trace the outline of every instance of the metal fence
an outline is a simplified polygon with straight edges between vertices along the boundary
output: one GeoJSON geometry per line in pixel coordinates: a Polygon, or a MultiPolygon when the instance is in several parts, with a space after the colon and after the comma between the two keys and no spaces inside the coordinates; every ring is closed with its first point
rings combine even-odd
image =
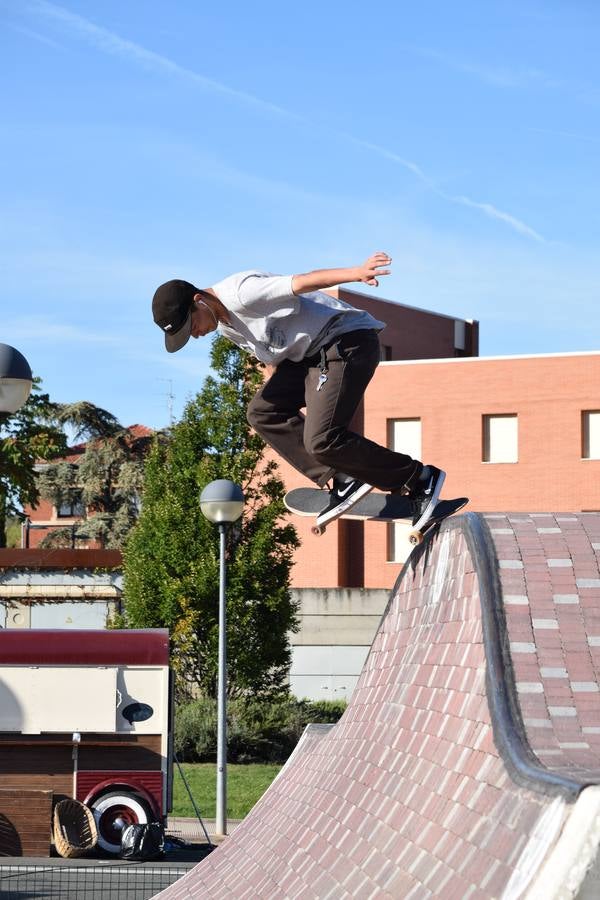
{"type": "Polygon", "coordinates": [[[0,898],[6,900],[84,900],[148,900],[180,878],[195,864],[144,863],[116,864],[110,862],[79,865],[71,861],[66,864],[52,863],[41,865],[12,864],[0,865],[0,898]]]}

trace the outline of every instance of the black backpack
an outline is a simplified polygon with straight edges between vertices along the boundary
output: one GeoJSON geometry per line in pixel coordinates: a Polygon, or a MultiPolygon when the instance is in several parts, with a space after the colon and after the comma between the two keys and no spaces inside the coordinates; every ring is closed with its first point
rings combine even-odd
{"type": "Polygon", "coordinates": [[[121,835],[121,858],[136,861],[160,859],[164,853],[164,827],[159,821],[145,824],[132,824],[125,827],[121,835]]]}

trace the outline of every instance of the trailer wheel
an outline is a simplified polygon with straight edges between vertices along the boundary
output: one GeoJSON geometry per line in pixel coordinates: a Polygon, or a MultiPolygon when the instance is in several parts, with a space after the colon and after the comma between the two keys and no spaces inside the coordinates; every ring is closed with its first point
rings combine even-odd
{"type": "Polygon", "coordinates": [[[119,855],[121,848],[121,834],[124,828],[131,824],[145,824],[152,821],[152,813],[147,803],[135,793],[124,790],[117,790],[101,795],[94,799],[90,805],[94,816],[98,833],[98,845],[107,852],[114,855],[119,855]]]}

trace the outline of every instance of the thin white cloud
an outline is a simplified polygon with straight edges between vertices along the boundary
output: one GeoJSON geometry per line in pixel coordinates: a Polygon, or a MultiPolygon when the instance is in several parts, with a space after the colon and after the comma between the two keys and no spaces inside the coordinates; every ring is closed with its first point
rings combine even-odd
{"type": "MultiPolygon", "coordinates": [[[[36,0],[30,7],[34,12],[54,21],[86,40],[102,52],[123,58],[151,69],[190,80],[205,90],[225,95],[236,101],[251,105],[264,111],[304,125],[311,124],[306,118],[251,94],[231,88],[221,82],[208,78],[134,42],[126,39],[62,7],[44,0],[36,0]]],[[[471,200],[466,197],[454,197],[441,191],[419,165],[388,149],[340,131],[332,130],[337,137],[351,142],[408,170],[431,190],[446,200],[478,210],[487,216],[508,226],[522,235],[539,241],[544,240],[535,230],[515,217],[490,204],[471,200]]],[[[449,63],[456,62],[434,51],[416,50],[449,63]]],[[[456,65],[484,77],[486,70],[460,63],[456,65]]],[[[543,73],[532,70],[526,74],[528,78],[544,79],[543,73]]],[[[507,82],[507,75],[496,74],[496,78],[507,82]]],[[[494,74],[489,69],[488,78],[494,74]]]]}
{"type": "Polygon", "coordinates": [[[589,143],[600,143],[600,137],[588,135],[583,133],[560,130],[536,128],[530,128],[529,130],[534,133],[547,135],[553,137],[559,137],[589,143]]]}
{"type": "MultiPolygon", "coordinates": [[[[286,181],[254,174],[232,166],[204,150],[174,141],[170,137],[161,142],[155,140],[145,148],[145,152],[153,154],[163,159],[166,154],[180,163],[180,169],[185,171],[187,177],[194,176],[209,181],[219,181],[228,185],[233,185],[261,197],[270,196],[312,203],[323,202],[323,194],[308,190],[286,181]]],[[[325,202],[333,202],[333,197],[328,197],[325,202]]]]}
{"type": "Polygon", "coordinates": [[[494,65],[467,60],[455,57],[430,48],[407,46],[407,50],[425,58],[430,59],[448,68],[473,78],[480,82],[497,88],[511,90],[536,90],[567,91],[579,102],[597,106],[600,100],[600,93],[594,82],[583,82],[569,78],[556,77],[541,69],[516,65],[494,65]]]}
{"type": "Polygon", "coordinates": [[[484,214],[493,219],[504,222],[516,231],[526,236],[541,242],[545,239],[532,228],[513,216],[497,208],[489,203],[475,201],[465,196],[453,196],[445,195],[452,202],[472,208],[481,210],[484,214]]]}
{"type": "Polygon", "coordinates": [[[531,86],[540,86],[546,88],[556,88],[562,86],[563,82],[550,76],[543,71],[535,68],[523,68],[507,66],[492,66],[488,64],[475,63],[464,59],[458,59],[431,48],[411,47],[412,51],[421,56],[438,62],[457,71],[474,77],[483,82],[497,87],[508,88],[525,88],[531,86]]]}
{"type": "Polygon", "coordinates": [[[12,341],[19,345],[53,347],[68,347],[71,357],[83,347],[88,348],[86,353],[91,353],[96,346],[101,354],[113,352],[117,354],[121,366],[131,360],[151,366],[157,372],[161,368],[195,378],[201,378],[208,373],[210,366],[208,358],[210,343],[206,341],[199,341],[200,353],[181,352],[177,354],[167,354],[164,349],[161,333],[155,328],[156,351],[148,351],[146,341],[137,342],[136,329],[127,334],[112,334],[95,329],[71,325],[53,318],[37,315],[18,317],[4,323],[6,332],[10,335],[12,341]]]}
{"type": "Polygon", "coordinates": [[[35,0],[30,9],[58,23],[89,42],[98,49],[110,55],[117,56],[157,71],[184,78],[193,82],[198,86],[210,92],[223,94],[243,103],[261,108],[268,112],[298,121],[306,120],[282,107],[264,100],[249,93],[232,88],[218,81],[204,76],[134,42],[126,39],[62,7],[44,0],[35,0]]]}
{"type": "Polygon", "coordinates": [[[74,326],[37,314],[34,316],[18,317],[6,323],[7,332],[11,334],[11,339],[24,340],[35,342],[77,344],[81,343],[120,347],[127,346],[128,338],[97,332],[99,331],[74,326]]]}
{"type": "Polygon", "coordinates": [[[403,167],[412,173],[417,178],[431,188],[435,187],[434,183],[423,171],[417,164],[382,146],[355,137],[347,133],[339,132],[334,132],[340,137],[358,146],[368,150],[403,167]]]}
{"type": "Polygon", "coordinates": [[[10,27],[16,32],[53,48],[54,49],[63,50],[62,46],[58,43],[50,38],[35,31],[9,22],[10,27]]]}
{"type": "Polygon", "coordinates": [[[349,135],[344,135],[348,140],[400,165],[410,171],[433,192],[445,200],[451,203],[464,206],[481,211],[490,218],[502,222],[522,235],[540,241],[544,241],[543,237],[531,227],[514,216],[499,209],[490,203],[477,201],[461,195],[457,196],[449,194],[440,189],[435,182],[417,165],[380,146],[362,140],[356,139],[349,135]]]}

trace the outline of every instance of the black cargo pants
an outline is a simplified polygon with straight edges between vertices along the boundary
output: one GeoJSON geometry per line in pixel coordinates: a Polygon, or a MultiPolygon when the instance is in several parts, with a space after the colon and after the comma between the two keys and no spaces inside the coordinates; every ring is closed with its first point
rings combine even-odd
{"type": "Polygon", "coordinates": [[[247,415],[249,423],[276,452],[309,479],[322,487],[337,471],[352,476],[385,491],[390,491],[413,486],[422,469],[422,464],[408,456],[383,447],[361,435],[351,431],[348,427],[378,364],[380,357],[379,341],[376,330],[358,330],[342,335],[320,353],[297,362],[284,360],[250,402],[247,415]]]}

